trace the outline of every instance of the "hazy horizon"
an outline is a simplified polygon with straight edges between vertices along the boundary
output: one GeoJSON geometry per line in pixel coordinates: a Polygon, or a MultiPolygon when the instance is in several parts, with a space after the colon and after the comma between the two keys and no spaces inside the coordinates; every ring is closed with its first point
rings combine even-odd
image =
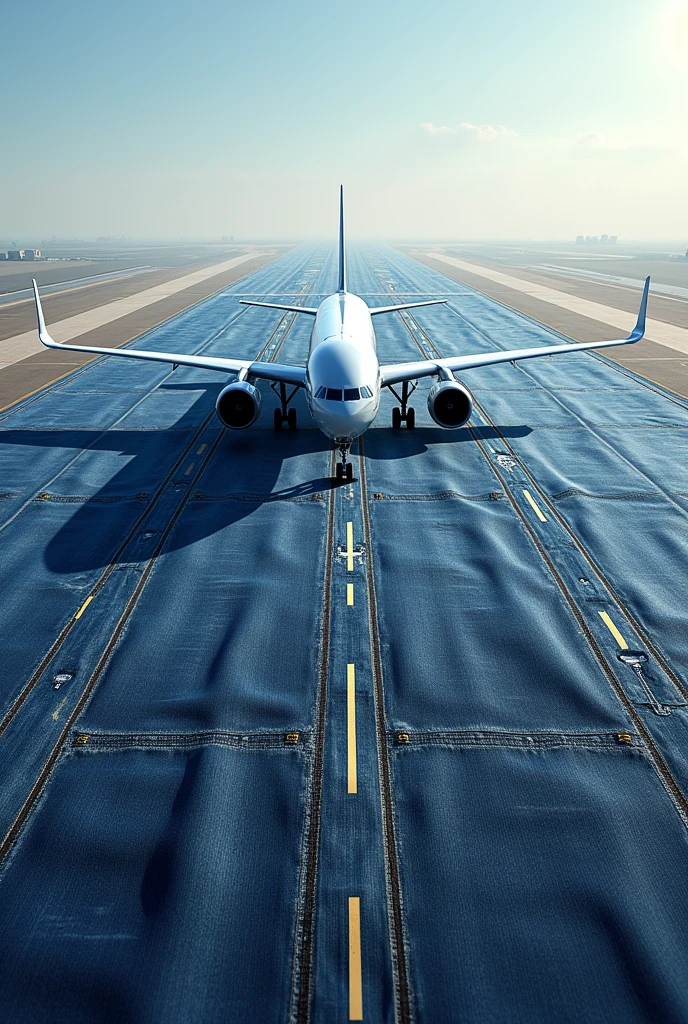
{"type": "MultiPolygon", "coordinates": [[[[108,236],[58,237],[47,239],[21,235],[19,242],[16,238],[0,239],[0,250],[15,245],[20,248],[44,247],[46,250],[55,245],[88,245],[110,247],[114,249],[118,247],[199,245],[235,247],[244,246],[290,246],[302,244],[334,244],[336,240],[336,223],[330,235],[292,236],[237,236],[231,240],[218,236],[108,236]]],[[[384,244],[406,246],[436,244],[440,246],[533,246],[550,245],[575,246],[575,238],[465,237],[437,237],[395,238],[379,236],[352,236],[347,233],[347,245],[384,244]]],[[[688,241],[684,238],[640,238],[630,239],[622,238],[612,245],[597,243],[584,244],[578,247],[583,253],[592,255],[596,251],[609,255],[629,249],[643,247],[651,251],[662,249],[688,250],[688,241]]]]}
{"type": "Polygon", "coordinates": [[[286,8],[259,1],[249,8],[202,0],[192,8],[179,2],[141,6],[126,0],[113,11],[73,0],[57,6],[38,0],[29,21],[16,5],[6,12],[4,78],[8,99],[3,119],[3,189],[0,195],[0,235],[24,245],[57,236],[67,239],[127,236],[126,241],[205,241],[229,235],[242,242],[332,238],[336,229],[337,186],[345,184],[349,236],[393,241],[494,242],[573,241],[577,235],[617,235],[624,243],[688,245],[688,204],[682,201],[687,174],[688,0],[661,0],[651,8],[637,0],[582,1],[566,8],[532,0],[515,7],[502,0],[478,6],[432,1],[419,18],[416,6],[355,0],[344,9],[305,2],[286,8]]]}

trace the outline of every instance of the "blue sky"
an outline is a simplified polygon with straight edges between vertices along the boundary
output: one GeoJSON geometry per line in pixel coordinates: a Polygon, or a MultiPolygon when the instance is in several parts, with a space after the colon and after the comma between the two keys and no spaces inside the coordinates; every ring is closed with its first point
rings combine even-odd
{"type": "Polygon", "coordinates": [[[639,239],[688,236],[688,205],[685,201],[688,76],[688,0],[579,0],[574,4],[488,0],[482,4],[454,2],[292,3],[175,2],[105,5],[65,0],[58,5],[40,0],[29,7],[9,4],[3,19],[3,186],[0,204],[0,235],[273,236],[330,234],[339,181],[346,186],[350,231],[361,235],[395,237],[552,237],[608,232],[639,239]]]}

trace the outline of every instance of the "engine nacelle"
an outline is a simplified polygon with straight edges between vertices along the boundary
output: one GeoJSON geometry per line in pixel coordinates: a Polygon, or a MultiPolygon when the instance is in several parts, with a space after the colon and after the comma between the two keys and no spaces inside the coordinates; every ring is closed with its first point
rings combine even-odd
{"type": "Polygon", "coordinates": [[[259,416],[261,409],[262,400],[260,391],[253,385],[245,381],[235,381],[224,388],[220,393],[216,402],[216,412],[223,424],[230,429],[245,429],[252,425],[259,416]]]}
{"type": "Polygon", "coordinates": [[[471,416],[473,405],[470,393],[456,381],[442,380],[430,389],[427,400],[428,410],[435,423],[444,428],[457,428],[465,424],[471,416]]]}

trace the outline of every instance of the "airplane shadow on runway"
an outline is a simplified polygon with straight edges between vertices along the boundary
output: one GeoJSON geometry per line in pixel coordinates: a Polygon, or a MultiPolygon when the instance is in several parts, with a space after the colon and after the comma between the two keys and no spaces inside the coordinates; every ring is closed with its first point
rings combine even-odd
{"type": "MultiPolygon", "coordinates": [[[[71,574],[102,568],[108,564],[189,441],[203,418],[198,409],[184,413],[172,428],[111,429],[106,432],[82,428],[0,429],[0,445],[89,451],[49,491],[53,498],[43,500],[60,504],[60,511],[53,507],[59,522],[45,547],[44,560],[50,572],[71,574]],[[108,481],[94,494],[87,481],[101,478],[108,481]]],[[[233,525],[265,504],[312,500],[314,495],[324,495],[341,484],[321,472],[329,466],[330,441],[314,426],[304,402],[298,405],[300,429],[276,434],[269,425],[273,406],[266,395],[259,426],[240,433],[226,432],[199,482],[194,485],[189,507],[196,504],[215,509],[217,514],[193,516],[192,529],[174,529],[166,541],[165,550],[186,546],[233,525]],[[321,459],[308,458],[321,452],[321,459]]],[[[467,427],[453,431],[421,426],[412,431],[376,427],[366,436],[365,453],[372,460],[401,460],[426,451],[435,444],[462,443],[474,439],[467,427]]],[[[532,431],[526,426],[506,426],[497,428],[505,437],[524,437],[532,431]]],[[[212,409],[216,389],[208,389],[199,400],[203,415],[212,409]]],[[[499,440],[499,432],[486,426],[473,429],[481,440],[499,440]]],[[[175,486],[186,485],[184,470],[194,456],[190,454],[174,475],[175,486]]],[[[192,390],[185,385],[171,385],[177,390],[192,390]]],[[[138,533],[143,536],[147,528],[144,520],[138,533]]],[[[49,531],[49,516],[43,526],[49,531]]]]}
{"type": "Polygon", "coordinates": [[[473,441],[476,437],[480,440],[500,441],[501,437],[510,438],[527,437],[533,429],[525,425],[517,426],[474,426],[471,431],[468,427],[449,430],[438,427],[418,426],[410,432],[403,428],[399,430],[373,426],[371,441],[371,431],[364,436],[365,456],[371,459],[400,460],[428,451],[431,446],[439,444],[458,444],[473,441]]]}

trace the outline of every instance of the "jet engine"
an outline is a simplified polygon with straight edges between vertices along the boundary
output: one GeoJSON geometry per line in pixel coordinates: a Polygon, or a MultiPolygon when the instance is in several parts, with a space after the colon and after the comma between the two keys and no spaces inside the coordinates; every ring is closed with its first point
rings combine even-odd
{"type": "Polygon", "coordinates": [[[473,406],[471,395],[465,388],[456,381],[442,380],[430,389],[427,400],[428,410],[435,423],[444,428],[456,428],[465,424],[471,415],[473,406]]]}
{"type": "Polygon", "coordinates": [[[224,388],[220,393],[216,402],[216,411],[219,418],[225,426],[231,429],[243,429],[252,425],[260,414],[262,400],[260,391],[253,385],[245,381],[235,381],[224,388]]]}

